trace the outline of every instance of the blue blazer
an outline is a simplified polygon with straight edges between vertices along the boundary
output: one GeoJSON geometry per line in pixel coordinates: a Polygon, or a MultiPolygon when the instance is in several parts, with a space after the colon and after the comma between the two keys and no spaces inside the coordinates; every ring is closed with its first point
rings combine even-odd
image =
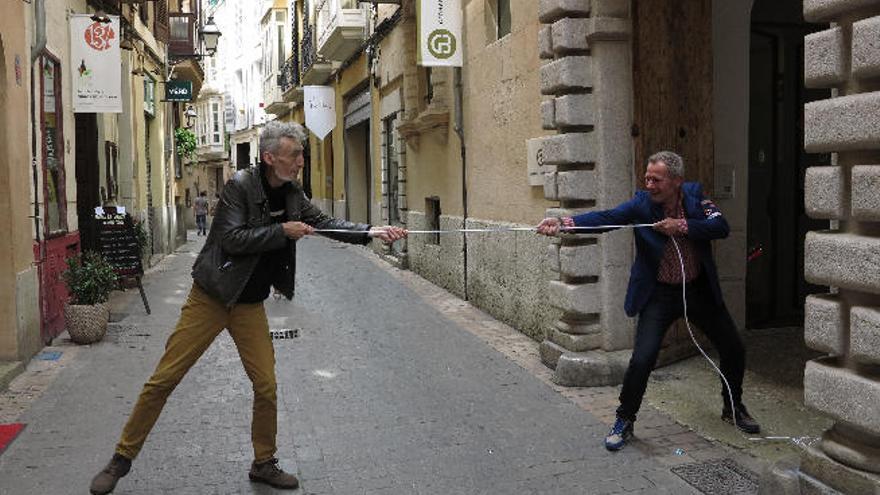
{"type": "MultiPolygon", "coordinates": [[[[702,266],[702,271],[706,275],[717,304],[723,304],[716,266],[712,255],[711,240],[728,237],[730,227],[715,204],[703,196],[701,184],[695,183],[684,183],[682,187],[684,211],[688,226],[688,238],[693,242],[702,266]]],[[[669,238],[649,227],[633,229],[636,247],[636,255],[632,268],[624,308],[628,316],[633,317],[642,310],[650,298],[656,286],[660,262],[669,238]]],[[[648,223],[660,221],[665,217],[662,205],[653,203],[647,191],[638,191],[634,198],[612,209],[581,214],[573,217],[575,225],[580,227],[648,223]]]]}

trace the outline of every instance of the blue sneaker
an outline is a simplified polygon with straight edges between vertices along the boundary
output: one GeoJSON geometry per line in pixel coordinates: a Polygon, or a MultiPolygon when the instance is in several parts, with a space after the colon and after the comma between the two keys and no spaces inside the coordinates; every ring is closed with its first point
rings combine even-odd
{"type": "Polygon", "coordinates": [[[616,451],[621,449],[633,435],[634,428],[634,424],[632,421],[618,417],[616,420],[614,425],[605,439],[605,446],[608,451],[616,451]]]}

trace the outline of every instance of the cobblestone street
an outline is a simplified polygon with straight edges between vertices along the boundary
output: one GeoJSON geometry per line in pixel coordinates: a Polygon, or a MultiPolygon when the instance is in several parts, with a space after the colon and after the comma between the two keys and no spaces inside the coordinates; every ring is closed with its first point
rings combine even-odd
{"type": "MultiPolygon", "coordinates": [[[[296,300],[267,300],[266,305],[273,330],[291,329],[293,338],[276,340],[279,411],[279,456],[282,466],[296,473],[304,483],[297,493],[334,494],[700,493],[671,469],[693,463],[732,458],[755,473],[760,466],[688,431],[647,406],[640,416],[634,444],[612,456],[601,446],[616,402],[616,388],[564,389],[550,383],[550,372],[538,360],[536,343],[412,274],[392,267],[369,251],[319,238],[300,241],[296,300]]],[[[0,494],[86,494],[90,478],[106,463],[139,390],[156,363],[191,285],[190,268],[203,238],[196,238],[152,270],[144,280],[153,315],[146,315],[136,290],[114,294],[113,321],[103,342],[80,348],[61,338],[45,351],[63,351],[58,361],[34,360],[0,397],[1,422],[23,422],[28,426],[0,457],[0,494]]],[[[252,456],[250,437],[251,391],[231,338],[224,331],[173,394],[130,474],[121,480],[115,493],[141,494],[272,493],[271,489],[249,483],[247,473],[252,456]]],[[[729,493],[748,493],[756,487],[752,485],[728,486],[729,493]]]]}

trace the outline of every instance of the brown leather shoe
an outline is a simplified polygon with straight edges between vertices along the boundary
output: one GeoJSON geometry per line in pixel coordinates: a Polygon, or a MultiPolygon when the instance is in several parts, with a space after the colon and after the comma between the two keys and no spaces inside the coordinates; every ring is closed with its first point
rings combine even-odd
{"type": "Polygon", "coordinates": [[[750,416],[744,405],[740,404],[735,407],[735,416],[729,407],[724,407],[722,413],[722,420],[731,424],[733,424],[740,430],[749,434],[756,434],[760,433],[760,425],[755,419],[750,416]]]}
{"type": "Polygon", "coordinates": [[[279,489],[295,489],[299,487],[299,482],[296,477],[283,471],[278,465],[278,460],[273,458],[268,461],[260,464],[253,463],[249,473],[250,480],[256,482],[264,483],[279,489]]]}
{"type": "Polygon", "coordinates": [[[94,495],[103,495],[111,493],[114,489],[119,479],[123,477],[129,472],[131,464],[131,460],[119,454],[114,454],[107,466],[93,478],[90,488],[90,493],[94,495]]]}

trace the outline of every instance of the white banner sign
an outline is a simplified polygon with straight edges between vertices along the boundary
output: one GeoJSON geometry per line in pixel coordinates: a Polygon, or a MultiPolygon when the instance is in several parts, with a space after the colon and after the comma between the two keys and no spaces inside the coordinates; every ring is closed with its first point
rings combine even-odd
{"type": "Polygon", "coordinates": [[[304,86],[304,99],[305,121],[306,127],[320,139],[322,140],[336,127],[335,93],[333,87],[325,86],[304,86]]]}
{"type": "Polygon", "coordinates": [[[72,84],[74,113],[122,113],[121,86],[121,54],[119,46],[121,32],[118,16],[109,16],[111,22],[105,23],[93,21],[90,14],[79,14],[70,16],[72,84]]]}
{"type": "Polygon", "coordinates": [[[417,0],[417,14],[419,30],[419,65],[426,66],[452,66],[459,67],[463,66],[462,43],[462,11],[461,0],[417,0]]]}

